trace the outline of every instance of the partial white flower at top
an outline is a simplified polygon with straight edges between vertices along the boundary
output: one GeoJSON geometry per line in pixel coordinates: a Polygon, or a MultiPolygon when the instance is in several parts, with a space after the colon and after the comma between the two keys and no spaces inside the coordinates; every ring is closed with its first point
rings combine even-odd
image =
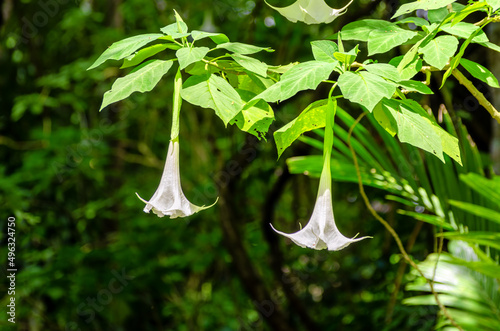
{"type": "Polygon", "coordinates": [[[290,21],[295,23],[299,21],[310,24],[330,23],[338,17],[346,12],[347,8],[354,0],[351,0],[345,7],[338,9],[332,8],[327,5],[324,0],[298,0],[290,6],[280,8],[272,6],[267,3],[272,8],[276,10],[290,21]]]}
{"type": "Polygon", "coordinates": [[[180,178],[179,159],[179,139],[177,138],[170,142],[167,154],[167,158],[159,186],[153,196],[149,201],[144,200],[136,193],[139,198],[146,204],[144,211],[148,213],[152,210],[157,215],[160,217],[167,215],[171,218],[184,217],[189,216],[202,210],[212,207],[217,201],[213,204],[209,206],[197,206],[191,203],[185,196],[182,190],[180,178]]]}

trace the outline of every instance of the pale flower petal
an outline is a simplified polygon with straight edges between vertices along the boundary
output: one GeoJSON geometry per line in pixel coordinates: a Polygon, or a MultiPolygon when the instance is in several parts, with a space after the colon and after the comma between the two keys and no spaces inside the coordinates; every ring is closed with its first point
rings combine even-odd
{"type": "Polygon", "coordinates": [[[338,9],[332,8],[327,5],[324,0],[298,0],[290,6],[284,7],[275,7],[266,2],[270,7],[276,10],[290,21],[293,22],[301,21],[307,24],[311,24],[330,23],[338,17],[346,12],[347,8],[354,0],[351,0],[345,7],[338,9]]]}
{"type": "Polygon", "coordinates": [[[333,211],[331,189],[331,179],[330,170],[325,167],[322,172],[318,194],[315,206],[311,217],[307,225],[301,230],[297,232],[289,234],[279,231],[272,227],[278,233],[289,238],[296,244],[302,247],[306,247],[318,250],[327,249],[331,251],[336,251],[344,248],[352,243],[371,237],[353,238],[348,238],[341,234],[335,223],[333,211]]]}
{"type": "Polygon", "coordinates": [[[212,207],[217,201],[217,200],[211,206],[197,206],[191,203],[185,196],[182,190],[180,178],[179,159],[179,140],[176,139],[170,142],[167,154],[167,158],[159,186],[153,196],[149,201],[144,200],[138,195],[139,199],[146,203],[144,211],[148,213],[152,210],[157,216],[162,217],[167,215],[171,218],[184,217],[189,216],[202,210],[212,207]]]}

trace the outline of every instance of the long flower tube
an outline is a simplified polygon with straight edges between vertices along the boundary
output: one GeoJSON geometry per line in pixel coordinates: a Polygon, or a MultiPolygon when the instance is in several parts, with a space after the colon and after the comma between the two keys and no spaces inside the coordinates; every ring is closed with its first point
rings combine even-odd
{"type": "Polygon", "coordinates": [[[327,249],[331,251],[336,251],[344,248],[352,243],[371,237],[353,238],[348,238],[341,234],[336,225],[333,211],[331,187],[331,172],[330,163],[333,144],[333,121],[336,110],[336,100],[332,101],[331,95],[329,97],[327,111],[323,158],[323,165],[317,198],[311,218],[305,227],[297,232],[289,234],[276,230],[271,224],[271,227],[278,233],[289,238],[296,244],[302,247],[306,247],[318,250],[327,249]]]}
{"type": "Polygon", "coordinates": [[[181,104],[180,90],[182,86],[182,78],[179,69],[175,78],[174,90],[173,113],[173,117],[171,133],[171,139],[168,150],[164,169],[159,186],[153,196],[149,201],[144,200],[136,193],[139,198],[146,204],[144,212],[149,213],[151,210],[160,217],[167,215],[171,218],[184,217],[189,216],[202,210],[209,208],[215,204],[217,200],[211,206],[197,206],[193,204],[187,199],[182,190],[180,177],[179,154],[179,120],[181,104]]]}

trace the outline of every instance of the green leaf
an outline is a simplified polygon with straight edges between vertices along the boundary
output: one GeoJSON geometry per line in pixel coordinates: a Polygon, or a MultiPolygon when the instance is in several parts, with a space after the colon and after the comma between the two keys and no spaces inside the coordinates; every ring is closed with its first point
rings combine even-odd
{"type": "Polygon", "coordinates": [[[445,17],[449,14],[448,8],[438,8],[440,9],[429,10],[427,13],[427,17],[430,23],[438,23],[443,21],[445,17]]]}
{"type": "Polygon", "coordinates": [[[452,36],[438,36],[432,40],[425,46],[419,49],[420,52],[423,53],[423,59],[429,64],[441,70],[445,67],[449,60],[455,53],[458,47],[458,41],[456,37],[452,36]]]}
{"type": "Polygon", "coordinates": [[[226,126],[243,108],[244,104],[238,92],[224,79],[214,74],[209,75],[197,76],[192,76],[187,79],[184,84],[181,93],[182,98],[189,103],[205,108],[209,108],[214,110],[217,116],[221,118],[226,126]]]}
{"type": "Polygon", "coordinates": [[[398,81],[399,86],[402,87],[408,91],[413,92],[418,92],[422,94],[433,94],[432,90],[429,87],[423,83],[419,81],[409,80],[398,81]]]}
{"type": "Polygon", "coordinates": [[[499,8],[500,10],[500,0],[486,0],[486,1],[491,8],[492,6],[492,11],[494,12],[498,10],[499,8]]]}
{"type": "Polygon", "coordinates": [[[412,23],[419,27],[424,26],[428,26],[429,24],[429,22],[423,18],[417,17],[408,17],[394,23],[399,24],[401,24],[412,23]]]}
{"type": "Polygon", "coordinates": [[[457,0],[419,0],[419,1],[403,4],[396,12],[391,19],[393,19],[402,15],[407,14],[419,9],[429,10],[441,8],[446,6],[456,1],[457,0]]]}
{"type": "Polygon", "coordinates": [[[437,123],[433,123],[435,132],[440,136],[442,145],[443,152],[449,156],[459,164],[462,165],[460,148],[458,139],[440,127],[437,123]]]}
{"type": "MultiPolygon", "coordinates": [[[[321,155],[312,155],[308,156],[303,156],[288,158],[286,161],[288,168],[291,174],[304,174],[316,178],[320,177],[323,165],[323,159],[321,155]]],[[[373,173],[368,169],[361,167],[361,177],[363,184],[398,194],[401,192],[401,186],[392,177],[387,179],[383,177],[378,173],[373,173]]],[[[332,158],[330,163],[332,180],[345,182],[358,183],[358,180],[355,168],[351,160],[345,160],[345,161],[334,158],[332,158]]],[[[318,146],[321,148],[324,146],[318,146]]]]}
{"type": "Polygon", "coordinates": [[[425,214],[409,211],[401,210],[397,210],[397,213],[404,215],[409,216],[417,220],[425,222],[436,226],[441,227],[446,230],[455,230],[452,225],[446,222],[445,218],[439,216],[427,214],[425,214]]]}
{"type": "Polygon", "coordinates": [[[358,49],[358,45],[355,46],[355,47],[348,52],[343,52],[339,51],[334,53],[334,57],[339,61],[344,64],[351,65],[355,60],[359,51],[358,49]]]}
{"type": "Polygon", "coordinates": [[[364,70],[365,69],[369,72],[377,75],[394,81],[397,82],[401,80],[400,74],[395,66],[394,66],[390,64],[381,63],[377,63],[375,64],[369,64],[364,66],[364,70]]]}
{"type": "Polygon", "coordinates": [[[365,19],[349,23],[342,28],[341,32],[341,36],[343,40],[349,40],[368,41],[368,37],[371,32],[375,30],[384,30],[391,29],[395,24],[384,20],[369,19],[365,19]]]}
{"type": "Polygon", "coordinates": [[[87,70],[93,69],[108,60],[120,60],[130,55],[140,48],[147,44],[156,40],[163,36],[160,34],[144,34],[125,39],[114,43],[104,52],[101,55],[87,70]]]}
{"type": "Polygon", "coordinates": [[[481,195],[496,205],[500,205],[500,176],[497,176],[492,179],[488,179],[478,174],[474,173],[469,173],[465,175],[463,174],[460,175],[460,180],[464,182],[468,186],[481,195]]]}
{"type": "Polygon", "coordinates": [[[453,19],[451,24],[454,25],[460,22],[464,19],[469,15],[477,11],[481,10],[486,11],[487,3],[483,1],[484,2],[476,2],[471,5],[469,5],[465,7],[457,13],[453,19]]]}
{"type": "Polygon", "coordinates": [[[461,57],[460,63],[472,76],[486,83],[492,87],[499,88],[499,83],[497,79],[488,69],[481,65],[475,62],[462,58],[461,57]]]}
{"type": "Polygon", "coordinates": [[[325,126],[327,100],[318,100],[305,108],[298,117],[288,123],[274,133],[274,138],[276,145],[279,158],[284,151],[301,135],[305,132],[325,126]]]}
{"type": "Polygon", "coordinates": [[[449,200],[450,205],[451,205],[468,212],[479,217],[481,217],[490,221],[500,224],[500,212],[495,211],[491,209],[475,204],[454,200],[449,200]]]}
{"type": "Polygon", "coordinates": [[[331,41],[325,40],[320,40],[311,42],[311,46],[313,54],[315,60],[325,62],[338,63],[338,60],[334,58],[333,54],[338,51],[338,47],[336,43],[331,41]]]}
{"type": "Polygon", "coordinates": [[[500,233],[496,232],[490,232],[474,231],[466,233],[454,232],[450,232],[440,233],[436,234],[436,236],[445,238],[450,239],[460,240],[476,244],[488,246],[493,248],[500,249],[500,233]]]}
{"type": "Polygon", "coordinates": [[[493,43],[489,42],[480,42],[482,43],[478,43],[484,47],[486,47],[495,51],[500,52],[500,46],[497,45],[493,43]]]}
{"type": "Polygon", "coordinates": [[[122,100],[126,98],[135,92],[140,92],[142,93],[150,91],[155,87],[164,74],[166,74],[172,65],[173,61],[152,60],[147,62],[137,69],[126,76],[118,79],[114,82],[111,89],[104,94],[102,103],[100,110],[112,103],[122,100]]]}
{"type": "Polygon", "coordinates": [[[238,89],[240,89],[252,92],[258,94],[262,92],[274,84],[273,80],[268,78],[264,78],[260,76],[255,75],[251,73],[244,75],[238,75],[238,89]]]}
{"type": "Polygon", "coordinates": [[[399,63],[397,68],[400,73],[417,58],[418,51],[419,47],[425,46],[428,42],[434,38],[438,31],[438,25],[433,24],[430,26],[425,28],[427,35],[414,44],[410,50],[403,56],[399,63]]]}
{"type": "Polygon", "coordinates": [[[244,55],[238,54],[235,53],[230,56],[240,65],[247,70],[263,77],[267,77],[267,73],[268,65],[258,60],[244,55]]]}
{"type": "Polygon", "coordinates": [[[180,21],[173,23],[162,28],[159,30],[162,32],[166,35],[170,36],[174,39],[176,39],[186,37],[190,35],[187,31],[188,31],[188,27],[187,26],[184,22],[180,21]]]}
{"type": "Polygon", "coordinates": [[[396,84],[386,80],[377,75],[363,71],[355,73],[348,71],[339,76],[338,83],[344,97],[365,107],[371,112],[377,103],[385,97],[390,99],[395,92],[396,84]]]}
{"type": "Polygon", "coordinates": [[[391,130],[396,131],[400,141],[404,143],[408,143],[414,146],[422,149],[437,156],[440,160],[444,162],[442,143],[440,137],[436,132],[431,121],[426,117],[419,113],[415,106],[416,102],[412,100],[401,101],[392,99],[384,99],[378,106],[377,113],[384,112],[386,117],[394,119],[389,121],[396,124],[396,128],[391,127],[391,130]]]}
{"type": "MultiPolygon", "coordinates": [[[[400,76],[402,80],[408,80],[412,78],[421,70],[423,61],[420,58],[416,57],[413,61],[406,65],[400,72],[400,76]]],[[[399,66],[400,62],[403,60],[404,56],[399,56],[394,58],[389,61],[389,64],[396,66],[399,66]]]]}
{"type": "Polygon", "coordinates": [[[266,140],[265,135],[274,119],[274,113],[271,107],[264,101],[260,99],[249,102],[256,94],[248,91],[238,89],[237,91],[244,102],[248,102],[240,112],[231,120],[230,124],[236,124],[240,130],[247,132],[259,138],[266,140]]]}
{"type": "MultiPolygon", "coordinates": [[[[459,66],[460,60],[464,54],[465,50],[472,40],[480,33],[484,33],[481,28],[478,27],[478,29],[475,29],[469,36],[462,44],[458,53],[450,60],[450,64],[449,67],[443,75],[442,83],[440,87],[441,88],[443,87],[448,77],[451,75],[453,70],[459,66]]],[[[463,23],[463,22],[460,23],[455,26],[457,26],[463,23]]]]}
{"type": "Polygon", "coordinates": [[[403,29],[399,27],[394,23],[390,28],[384,29],[379,29],[373,30],[369,33],[367,42],[368,52],[368,56],[381,53],[385,53],[393,48],[398,46],[417,35],[417,32],[412,31],[403,29]]]}
{"type": "Polygon", "coordinates": [[[158,45],[153,45],[146,48],[142,49],[135,53],[125,58],[123,63],[120,69],[124,69],[125,68],[134,66],[139,64],[146,59],[157,54],[158,53],[168,48],[169,48],[170,45],[164,44],[156,44],[158,45]]]}
{"type": "Polygon", "coordinates": [[[220,33],[214,33],[195,30],[194,29],[191,33],[191,37],[192,37],[194,41],[200,40],[208,37],[214,42],[217,44],[220,44],[229,42],[229,38],[224,34],[220,33]]]}
{"type": "Polygon", "coordinates": [[[216,48],[221,49],[225,49],[234,53],[245,55],[252,54],[262,51],[272,52],[275,51],[268,47],[267,48],[236,42],[225,42],[227,43],[218,44],[216,48]]]}
{"type": "MultiPolygon", "coordinates": [[[[481,28],[473,24],[464,22],[460,22],[452,26],[451,23],[444,24],[440,29],[452,35],[462,38],[466,39],[479,29],[481,28]]],[[[481,30],[473,37],[472,42],[479,43],[484,43],[490,41],[484,32],[481,30]]]]}
{"type": "Polygon", "coordinates": [[[196,62],[201,61],[209,51],[209,48],[205,47],[184,47],[176,51],[176,57],[178,58],[179,64],[181,70],[185,68],[189,65],[196,62]]]}
{"type": "Polygon", "coordinates": [[[328,79],[336,64],[332,63],[316,61],[309,61],[296,65],[282,75],[281,80],[277,83],[273,85],[263,92],[255,97],[262,99],[268,102],[274,102],[286,100],[296,94],[297,92],[308,89],[315,89],[323,80],[328,79]]]}

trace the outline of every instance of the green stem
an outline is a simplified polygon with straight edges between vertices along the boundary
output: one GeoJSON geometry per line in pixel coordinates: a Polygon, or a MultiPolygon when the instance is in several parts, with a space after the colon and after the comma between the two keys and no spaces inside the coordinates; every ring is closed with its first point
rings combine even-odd
{"type": "Polygon", "coordinates": [[[337,106],[337,102],[336,98],[332,98],[333,92],[338,83],[335,83],[330,90],[328,100],[326,111],[326,121],[324,141],[323,160],[323,173],[327,172],[329,176],[327,177],[331,179],[331,173],[330,166],[331,156],[333,145],[333,132],[334,120],[336,112],[337,106]]]}
{"type": "Polygon", "coordinates": [[[174,81],[173,109],[172,113],[172,117],[171,140],[173,141],[178,139],[179,131],[179,124],[180,112],[182,101],[180,93],[182,86],[182,77],[181,73],[180,68],[178,68],[174,81]]]}

